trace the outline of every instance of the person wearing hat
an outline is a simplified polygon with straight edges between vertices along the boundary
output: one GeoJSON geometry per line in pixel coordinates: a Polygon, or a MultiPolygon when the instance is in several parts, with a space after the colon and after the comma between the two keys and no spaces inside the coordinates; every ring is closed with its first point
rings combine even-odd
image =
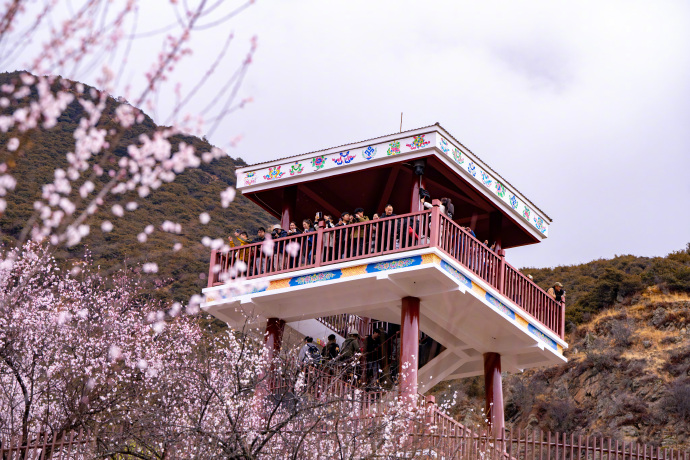
{"type": "Polygon", "coordinates": [[[341,362],[350,360],[354,358],[356,354],[360,352],[359,334],[356,328],[352,328],[348,331],[348,335],[343,343],[338,356],[336,360],[341,362]]]}
{"type": "Polygon", "coordinates": [[[566,294],[562,284],[560,282],[556,282],[553,287],[549,288],[547,292],[547,294],[551,296],[553,298],[558,302],[564,302],[566,294]]]}
{"type": "Polygon", "coordinates": [[[288,236],[287,232],[283,229],[282,230],[281,224],[275,224],[272,228],[272,230],[271,235],[273,239],[275,239],[288,236]]]}

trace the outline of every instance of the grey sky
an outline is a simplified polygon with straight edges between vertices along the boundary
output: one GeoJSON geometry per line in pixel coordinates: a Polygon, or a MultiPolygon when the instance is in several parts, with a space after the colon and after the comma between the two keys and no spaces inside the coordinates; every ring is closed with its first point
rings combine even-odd
{"type": "MultiPolygon", "coordinates": [[[[254,101],[228,119],[209,139],[223,148],[239,133],[243,141],[229,153],[252,163],[301,153],[397,132],[402,110],[404,130],[438,122],[554,219],[547,242],[508,252],[508,260],[516,266],[548,266],[579,263],[616,254],[663,255],[690,242],[688,207],[690,158],[690,4],[681,1],[483,2],[342,1],[260,0],[221,30],[200,33],[192,44],[195,54],[183,72],[182,82],[199,75],[197,61],[209,60],[230,28],[236,32],[233,63],[242,58],[251,35],[258,35],[259,47],[241,93],[254,101]]],[[[139,28],[149,31],[168,20],[152,13],[139,28]]],[[[142,49],[135,49],[131,61],[147,62],[142,49]]]]}

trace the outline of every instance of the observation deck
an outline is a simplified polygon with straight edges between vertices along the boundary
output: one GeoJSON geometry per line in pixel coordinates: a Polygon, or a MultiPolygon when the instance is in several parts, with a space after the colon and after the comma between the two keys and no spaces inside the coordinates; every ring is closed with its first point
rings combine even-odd
{"type": "Polygon", "coordinates": [[[343,331],[331,318],[362,318],[400,325],[400,391],[407,394],[423,393],[441,381],[484,374],[488,409],[495,427],[503,427],[501,371],[518,372],[527,368],[564,363],[564,306],[506,261],[505,249],[541,242],[549,236],[550,218],[508,182],[437,124],[432,126],[242,168],[237,171],[237,190],[278,219],[286,230],[291,222],[314,217],[318,211],[338,217],[342,211],[363,208],[366,217],[380,212],[382,218],[327,228],[322,220],[315,231],[212,252],[203,309],[233,326],[245,325],[249,317],[259,326],[266,324],[268,349],[278,349],[283,324],[317,319],[332,332],[343,331]],[[420,336],[423,332],[440,345],[441,352],[420,365],[420,336]],[[440,197],[455,204],[452,216],[441,204],[440,197]],[[382,214],[389,204],[399,215],[382,214]],[[426,190],[434,200],[420,201],[426,190]]]}

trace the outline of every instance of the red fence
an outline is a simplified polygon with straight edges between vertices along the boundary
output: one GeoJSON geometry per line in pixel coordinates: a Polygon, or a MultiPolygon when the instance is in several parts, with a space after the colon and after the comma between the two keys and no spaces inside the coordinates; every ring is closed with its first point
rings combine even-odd
{"type": "Polygon", "coordinates": [[[476,274],[491,285],[497,288],[499,287],[499,267],[501,258],[482,243],[471,235],[463,228],[445,216],[441,216],[441,233],[439,241],[439,248],[476,274]]]}
{"type": "Polygon", "coordinates": [[[92,458],[92,443],[96,440],[90,435],[81,430],[77,432],[70,432],[63,436],[50,435],[46,432],[30,435],[25,439],[20,436],[10,436],[6,437],[0,436],[0,459],[4,460],[45,459],[82,459],[86,460],[92,458]]]}
{"type": "Polygon", "coordinates": [[[559,333],[562,338],[565,326],[564,303],[559,303],[531,280],[519,271],[510,265],[505,263],[504,284],[501,292],[518,306],[541,322],[550,329],[559,333]]]}
{"type": "Polygon", "coordinates": [[[494,437],[485,433],[479,434],[459,424],[452,419],[444,420],[445,415],[432,415],[432,422],[423,430],[415,429],[414,442],[417,453],[423,453],[428,458],[461,458],[465,459],[546,460],[688,460],[689,456],[687,451],[616,440],[608,438],[561,433],[543,432],[538,430],[516,431],[506,431],[503,437],[494,437]]]}
{"type": "MultiPolygon", "coordinates": [[[[232,248],[227,252],[212,251],[208,287],[217,285],[238,277],[255,278],[327,265],[430,247],[436,247],[458,262],[509,299],[519,308],[528,313],[563,339],[564,333],[565,305],[557,302],[542,289],[505,261],[504,251],[497,254],[458,225],[440,213],[438,206],[429,210],[327,229],[321,228],[315,232],[232,248]]],[[[339,327],[336,331],[345,330],[339,327]]]]}

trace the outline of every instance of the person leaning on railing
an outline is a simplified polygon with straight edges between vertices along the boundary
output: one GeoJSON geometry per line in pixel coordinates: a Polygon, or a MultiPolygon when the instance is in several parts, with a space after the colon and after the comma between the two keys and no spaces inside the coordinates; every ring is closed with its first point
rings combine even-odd
{"type": "MultiPolygon", "coordinates": [[[[304,261],[307,265],[311,263],[312,255],[312,249],[314,241],[314,236],[310,235],[303,239],[302,246],[302,251],[304,255],[304,261]]],[[[313,225],[311,219],[304,219],[302,223],[303,227],[302,233],[306,235],[306,234],[314,232],[313,225]]]]}
{"type": "Polygon", "coordinates": [[[565,301],[566,292],[563,288],[563,286],[560,282],[556,282],[552,287],[548,289],[547,294],[553,298],[559,303],[565,301]]]}
{"type": "MultiPolygon", "coordinates": [[[[365,237],[367,232],[364,226],[360,226],[353,230],[352,236],[353,242],[357,248],[357,255],[362,255],[363,253],[365,237]]],[[[369,217],[364,215],[364,208],[356,208],[353,223],[358,223],[370,221],[369,217]]]]}
{"type": "MultiPolygon", "coordinates": [[[[338,236],[334,238],[334,246],[335,258],[347,257],[347,230],[343,229],[344,230],[340,231],[338,236]]],[[[341,217],[338,223],[335,227],[343,227],[349,225],[351,222],[351,215],[349,211],[345,211],[341,213],[341,217]]]]}
{"type": "MultiPolygon", "coordinates": [[[[334,244],[335,236],[333,232],[328,232],[323,235],[323,261],[331,260],[333,256],[334,244]]],[[[333,219],[331,215],[324,215],[323,219],[324,223],[324,229],[334,228],[335,224],[333,223],[333,219]]]]}
{"type": "Polygon", "coordinates": [[[380,227],[382,231],[379,236],[379,246],[376,251],[390,250],[395,248],[396,244],[396,233],[399,238],[401,227],[401,223],[399,222],[395,223],[392,218],[398,216],[394,213],[394,209],[391,204],[387,204],[384,208],[384,212],[380,215],[380,219],[391,219],[381,223],[380,227]]]}
{"type": "MultiPolygon", "coordinates": [[[[235,247],[242,246],[250,244],[247,232],[236,229],[234,232],[234,234],[228,237],[230,248],[235,247]]],[[[241,261],[248,265],[248,260],[249,256],[248,251],[243,249],[237,252],[236,258],[233,263],[233,265],[237,263],[237,261],[241,261]]]]}

